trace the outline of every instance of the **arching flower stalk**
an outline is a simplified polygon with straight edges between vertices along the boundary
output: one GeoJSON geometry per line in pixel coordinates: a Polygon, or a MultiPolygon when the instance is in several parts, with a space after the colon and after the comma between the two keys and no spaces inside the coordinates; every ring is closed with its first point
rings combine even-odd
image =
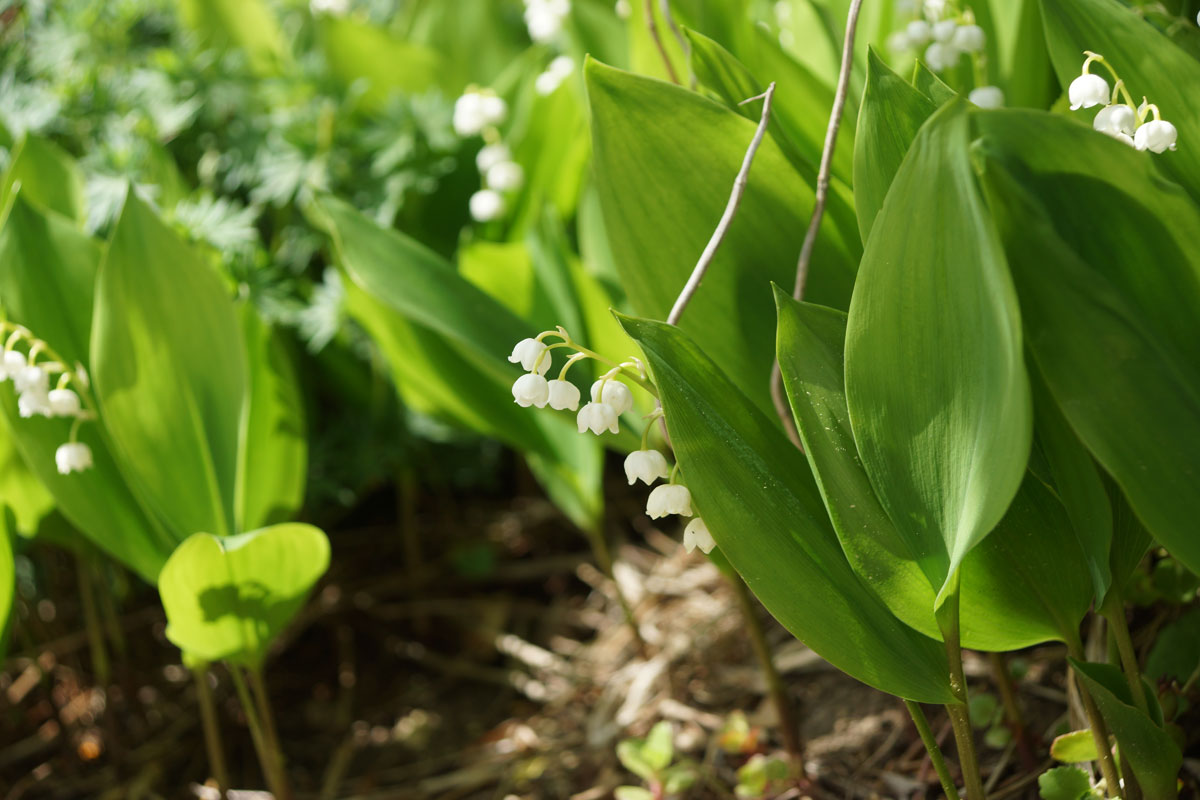
{"type": "Polygon", "coordinates": [[[72,368],[44,341],[35,336],[28,328],[12,322],[0,320],[0,333],[4,338],[4,347],[0,359],[0,383],[11,381],[16,394],[19,417],[27,419],[37,416],[73,419],[68,440],[57,448],[54,457],[58,472],[64,475],[89,469],[94,463],[89,446],[77,439],[81,423],[96,420],[97,414],[86,371],[80,363],[72,368]]]}
{"type": "Polygon", "coordinates": [[[1144,97],[1141,105],[1136,105],[1125,84],[1111,64],[1100,54],[1086,50],[1080,76],[1074,79],[1067,90],[1072,111],[1102,105],[1093,122],[1094,129],[1138,149],[1158,153],[1176,149],[1178,132],[1174,125],[1162,118],[1159,108],[1144,97]],[[1110,74],[1114,82],[1111,91],[1105,78],[1090,71],[1092,64],[1099,64],[1110,74]]]}

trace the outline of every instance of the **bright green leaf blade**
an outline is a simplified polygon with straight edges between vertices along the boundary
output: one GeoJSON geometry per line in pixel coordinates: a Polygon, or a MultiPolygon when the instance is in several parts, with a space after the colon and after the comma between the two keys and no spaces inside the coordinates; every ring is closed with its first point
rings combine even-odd
{"type": "MultiPolygon", "coordinates": [[[[1194,87],[1200,84],[1200,63],[1161,32],[1116,0],[1076,0],[1065,2],[1041,0],[1048,50],[1061,85],[1065,87],[1080,74],[1085,50],[1100,53],[1116,70],[1135,99],[1146,96],[1180,132],[1181,144],[1178,150],[1157,156],[1142,153],[1142,159],[1151,160],[1168,175],[1186,187],[1195,198],[1200,198],[1200,148],[1186,145],[1200,133],[1200,105],[1196,104],[1194,87]]],[[[1096,72],[1111,80],[1101,67],[1096,72]]]]}
{"type": "Polygon", "coordinates": [[[660,772],[670,765],[674,755],[673,742],[673,728],[670,722],[664,720],[655,724],[647,736],[641,748],[641,755],[656,772],[660,772]]]}
{"type": "Polygon", "coordinates": [[[1091,795],[1091,784],[1087,773],[1077,767],[1058,767],[1047,771],[1038,777],[1039,796],[1044,800],[1080,800],[1091,795]]]}
{"type": "Polygon", "coordinates": [[[55,211],[80,224],[85,219],[83,175],[73,158],[50,140],[28,134],[14,150],[11,163],[0,182],[0,210],[5,209],[10,201],[14,185],[19,185],[23,197],[41,207],[55,211]]]}
{"type": "MultiPolygon", "coordinates": [[[[347,89],[358,81],[366,82],[361,101],[370,109],[381,109],[394,93],[422,93],[443,85],[440,79],[443,74],[441,58],[436,51],[398,38],[384,30],[350,17],[323,14],[318,21],[321,44],[332,75],[347,89]]],[[[442,86],[449,91],[454,87],[442,86]]]]}
{"type": "Polygon", "coordinates": [[[1044,45],[1045,39],[1039,0],[994,0],[994,10],[1000,49],[998,62],[1006,104],[1010,107],[1048,108],[1060,92],[1048,51],[1044,45]],[[999,30],[1004,15],[1009,17],[1011,28],[1003,31],[999,30]]]}
{"type": "Polygon", "coordinates": [[[914,68],[913,86],[937,106],[941,106],[957,98],[957,93],[936,74],[929,69],[924,63],[918,60],[914,68]]]}
{"type": "Polygon", "coordinates": [[[25,464],[13,440],[13,436],[5,424],[0,426],[0,507],[7,505],[13,512],[12,533],[32,538],[43,518],[54,509],[54,498],[25,464]]]}
{"type": "Polygon", "coordinates": [[[1028,381],[1023,362],[1019,312],[1000,244],[975,183],[967,153],[968,121],[965,104],[956,102],[935,114],[914,142],[893,183],[870,235],[849,313],[846,350],[846,391],[851,423],[862,461],[881,502],[940,595],[965,556],[999,522],[1021,482],[1029,452],[1032,425],[1028,381]]]}
{"type": "Polygon", "coordinates": [[[196,31],[206,43],[221,48],[235,48],[243,51],[256,74],[265,76],[277,74],[290,64],[290,56],[284,35],[272,11],[263,0],[179,0],[180,12],[185,23],[196,31]]]}
{"type": "Polygon", "coordinates": [[[618,800],[654,800],[654,795],[648,790],[642,787],[630,786],[618,786],[614,791],[614,797],[618,800]]]}
{"type": "Polygon", "coordinates": [[[1081,683],[1093,697],[1117,741],[1123,757],[1130,765],[1146,800],[1169,800],[1177,796],[1177,777],[1182,764],[1182,754],[1173,739],[1147,715],[1132,705],[1123,676],[1117,668],[1110,665],[1086,663],[1069,658],[1070,663],[1081,683]]]}
{"type": "Polygon", "coordinates": [[[678,329],[652,321],[622,318],[626,329],[642,347],[655,375],[681,469],[697,505],[721,550],[768,609],[788,630],[841,670],[883,691],[923,702],[949,702],[946,659],[940,644],[898,621],[865,581],[851,570],[830,523],[804,457],[724,372],[678,329]]]}
{"type": "Polygon", "coordinates": [[[1050,753],[1051,757],[1062,763],[1084,763],[1096,760],[1098,756],[1094,735],[1090,729],[1072,731],[1072,732],[1058,736],[1051,742],[1050,753]]]}
{"type": "Polygon", "coordinates": [[[12,545],[16,534],[12,529],[16,519],[9,513],[4,505],[0,502],[0,659],[6,655],[10,618],[15,590],[15,568],[12,545]]]}
{"type": "Polygon", "coordinates": [[[157,583],[168,621],[167,638],[191,657],[208,661],[227,660],[252,667],[261,665],[271,641],[283,630],[301,608],[310,590],[329,566],[329,544],[324,532],[308,524],[286,523],[222,539],[205,533],[196,533],[180,545],[164,567],[157,583]]]}
{"type": "MultiPolygon", "coordinates": [[[[754,123],[712,101],[678,87],[626,73],[589,61],[585,69],[591,109],[596,181],[613,254],[632,309],[650,318],[665,318],[719,221],[755,128],[754,123]]],[[[796,260],[813,203],[812,191],[793,170],[777,145],[768,137],[758,151],[738,215],[681,324],[764,411],[772,408],[769,391],[774,336],[770,280],[790,289],[794,282],[796,260]]],[[[835,307],[845,307],[853,281],[857,241],[843,241],[828,219],[817,242],[807,297],[835,307]]]]}
{"type": "Polygon", "coordinates": [[[98,273],[92,339],[93,381],[103,420],[111,435],[123,471],[142,498],[182,537],[199,530],[226,536],[234,531],[234,507],[240,422],[246,387],[245,344],[232,300],[214,271],[130,191],[98,273]]]}
{"type": "Polygon", "coordinates": [[[904,157],[922,125],[936,110],[935,104],[888,68],[873,50],[869,52],[867,75],[855,142],[854,157],[854,199],[862,240],[867,242],[871,228],[904,157]]]}
{"type": "MultiPolygon", "coordinates": [[[[87,364],[93,286],[100,255],[99,245],[55,213],[38,211],[18,195],[0,232],[0,300],[9,319],[25,325],[59,352],[65,360],[87,364]]],[[[0,389],[0,396],[14,446],[33,475],[49,490],[62,514],[99,547],[148,580],[153,580],[178,540],[172,538],[150,519],[129,491],[97,424],[82,425],[79,439],[91,447],[94,465],[85,472],[61,476],[55,465],[55,449],[68,439],[71,423],[65,419],[19,419],[16,400],[10,382],[0,389]]]]}
{"type": "Polygon", "coordinates": [[[1179,187],[1163,180],[1145,155],[1054,115],[1031,112],[980,113],[981,140],[977,148],[990,203],[1002,233],[1021,304],[1026,337],[1050,389],[1072,428],[1108,473],[1116,479],[1149,532],[1194,571],[1200,570],[1200,538],[1195,535],[1195,520],[1200,518],[1200,471],[1194,455],[1200,447],[1200,365],[1195,344],[1195,321],[1200,318],[1200,210],[1179,187]]]}
{"type": "Polygon", "coordinates": [[[243,305],[239,310],[245,339],[248,365],[248,389],[241,422],[236,499],[237,530],[254,530],[289,518],[303,504],[307,475],[307,446],[303,407],[292,362],[281,338],[263,322],[252,305],[243,305]]]}

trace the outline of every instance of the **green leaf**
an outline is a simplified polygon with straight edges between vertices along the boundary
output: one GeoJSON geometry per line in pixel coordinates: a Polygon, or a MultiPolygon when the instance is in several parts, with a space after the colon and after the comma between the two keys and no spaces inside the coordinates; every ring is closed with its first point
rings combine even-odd
{"type": "Polygon", "coordinates": [[[241,413],[246,389],[246,348],[232,298],[211,268],[130,191],[97,276],[92,342],[93,384],[102,415],[125,473],[136,491],[182,538],[200,530],[226,536],[235,530],[235,497],[241,413]]]}
{"type": "Polygon", "coordinates": [[[913,86],[937,106],[939,107],[955,99],[959,95],[935,73],[930,70],[923,62],[917,60],[914,73],[913,86]]]}
{"type": "Polygon", "coordinates": [[[656,773],[660,772],[670,765],[674,755],[673,744],[673,727],[670,722],[664,720],[655,724],[647,736],[641,748],[641,756],[656,773]]]}
{"type": "Polygon", "coordinates": [[[888,68],[872,49],[868,55],[867,76],[855,140],[854,159],[854,199],[862,240],[867,241],[876,216],[882,207],[889,188],[912,142],[925,121],[936,109],[935,104],[888,68]]]}
{"type": "Polygon", "coordinates": [[[614,791],[614,797],[618,800],[654,800],[654,795],[645,788],[633,786],[618,786],[614,791]]]}
{"type": "Polygon", "coordinates": [[[197,532],[178,547],[164,567],[157,583],[168,621],[166,636],[190,657],[209,661],[226,660],[253,668],[261,667],[271,643],[302,607],[310,590],[329,565],[329,544],[324,532],[308,524],[286,523],[224,538],[197,532]]]}
{"type": "Polygon", "coordinates": [[[1159,632],[1147,658],[1144,673],[1148,677],[1155,680],[1164,679],[1175,679],[1181,684],[1185,683],[1200,666],[1200,608],[1192,608],[1175,620],[1163,626],[1159,632]]]}
{"type": "MultiPolygon", "coordinates": [[[[795,301],[777,291],[779,306],[779,357],[781,370],[806,453],[842,547],[858,574],[867,578],[891,611],[913,628],[940,640],[941,636],[933,612],[936,587],[923,574],[910,547],[881,506],[856,451],[846,405],[843,376],[846,315],[838,311],[795,301]]],[[[1028,473],[1017,496],[994,531],[964,559],[961,587],[961,629],[964,646],[986,650],[1012,650],[1050,639],[1070,640],[1093,597],[1085,565],[1061,505],[1046,486],[1028,473]]]]}
{"type": "Polygon", "coordinates": [[[263,0],[179,0],[180,12],[183,21],[197,32],[206,43],[221,48],[235,48],[244,52],[253,70],[260,76],[276,75],[290,65],[290,56],[284,35],[272,11],[263,0]]]}
{"type": "Polygon", "coordinates": [[[914,142],[893,183],[868,240],[849,313],[846,349],[846,393],[851,423],[863,465],[885,509],[939,594],[938,606],[963,558],[1000,520],[1021,483],[1029,453],[1032,424],[1028,381],[1023,362],[1019,312],[1000,244],[975,183],[967,153],[968,120],[965,103],[956,102],[935,113],[914,142]]]}
{"type": "MultiPolygon", "coordinates": [[[[25,325],[69,362],[88,365],[94,279],[101,255],[99,245],[59,215],[35,209],[18,194],[0,233],[0,298],[8,319],[25,325]]],[[[148,580],[153,580],[178,540],[170,535],[144,511],[130,491],[111,454],[108,440],[100,424],[87,424],[80,427],[79,438],[93,450],[93,468],[66,476],[58,474],[54,456],[57,447],[68,440],[71,423],[65,419],[20,418],[10,383],[0,390],[0,400],[14,445],[23,462],[52,495],[61,513],[96,545],[148,580]]]]}
{"type": "Polygon", "coordinates": [[[307,448],[304,412],[292,363],[281,337],[263,322],[250,304],[238,308],[245,340],[248,365],[246,402],[242,412],[235,508],[237,530],[252,530],[287,519],[302,505],[307,480],[307,448]]]}
{"type": "Polygon", "coordinates": [[[436,87],[453,88],[442,84],[442,59],[436,51],[398,38],[384,30],[353,18],[323,14],[318,21],[320,39],[331,74],[347,89],[361,80],[365,85],[362,89],[362,103],[369,109],[381,109],[392,95],[399,93],[413,94],[426,92],[436,87]]]}
{"type": "Polygon", "coordinates": [[[631,772],[647,781],[656,780],[655,769],[647,762],[642,753],[643,740],[636,738],[623,740],[617,744],[616,753],[621,764],[631,772]]]}
{"type": "Polygon", "coordinates": [[[997,65],[1002,76],[1001,83],[1004,89],[1006,104],[1010,107],[1048,108],[1060,92],[1045,44],[1045,38],[1039,0],[1003,0],[992,4],[997,28],[994,38],[998,40],[999,49],[997,65]]]}
{"type": "Polygon", "coordinates": [[[1002,232],[1020,302],[1026,338],[1050,390],[1075,433],[1118,484],[1152,535],[1194,571],[1200,570],[1200,537],[1195,536],[1195,520],[1200,518],[1200,467],[1193,456],[1200,446],[1200,366],[1195,345],[1195,322],[1200,316],[1200,209],[1180,188],[1162,179],[1147,156],[1062,118],[1043,113],[1010,111],[979,114],[979,164],[994,216],[1002,232]],[[1112,423],[1124,419],[1132,428],[1112,423]]]}
{"type": "MultiPolygon", "coordinates": [[[[665,318],[719,221],[756,126],[730,109],[684,89],[619,71],[590,60],[585,68],[591,109],[595,177],[615,262],[632,309],[643,317],[665,318]]],[[[767,138],[758,151],[740,209],[702,285],[692,301],[681,325],[764,411],[772,409],[769,388],[774,336],[770,280],[791,289],[805,225],[813,206],[813,190],[795,173],[774,141],[767,138]]],[[[807,296],[819,302],[844,308],[852,286],[858,242],[843,237],[828,219],[817,243],[807,296]]]]}
{"type": "Polygon", "coordinates": [[[641,346],[654,373],[681,468],[697,506],[722,551],[769,611],[796,636],[834,665],[863,682],[890,693],[923,702],[945,703],[951,698],[944,652],[939,644],[896,619],[866,582],[852,571],[829,521],[803,455],[779,431],[776,422],[757,408],[733,381],[681,331],[665,324],[622,317],[625,328],[641,346]]]}
{"type": "Polygon", "coordinates": [[[6,655],[11,613],[15,590],[15,569],[12,546],[15,535],[15,519],[5,506],[0,503],[0,659],[6,655]]]}
{"type": "Polygon", "coordinates": [[[1080,800],[1092,796],[1091,784],[1087,773],[1077,767],[1059,767],[1048,770],[1038,777],[1039,795],[1043,800],[1080,800]]]}
{"type": "Polygon", "coordinates": [[[1106,664],[1092,664],[1069,659],[1071,665],[1082,684],[1093,697],[1116,739],[1123,758],[1128,761],[1146,800],[1168,800],[1177,797],[1177,777],[1182,764],[1182,754],[1172,737],[1142,711],[1133,706],[1125,680],[1119,669],[1106,664]]]}
{"type": "Polygon", "coordinates": [[[43,518],[54,509],[54,498],[25,464],[13,440],[13,434],[7,429],[7,425],[0,425],[0,513],[6,507],[12,510],[13,517],[11,531],[14,535],[32,537],[36,532],[43,518]]]}
{"type": "Polygon", "coordinates": [[[51,209],[78,223],[84,221],[84,179],[78,165],[65,151],[49,140],[28,134],[14,149],[11,162],[0,183],[0,209],[6,208],[12,197],[14,185],[19,185],[23,198],[46,209],[51,209]]]}
{"type": "Polygon", "coordinates": [[[1083,763],[1098,760],[1098,754],[1095,739],[1090,729],[1084,729],[1070,732],[1056,737],[1051,744],[1050,753],[1051,757],[1062,763],[1083,763]]]}
{"type": "MultiPolygon", "coordinates": [[[[1152,162],[1167,175],[1185,186],[1194,198],[1200,199],[1200,148],[1186,145],[1200,134],[1200,108],[1195,101],[1193,87],[1200,85],[1200,63],[1164,34],[1117,0],[1074,0],[1070,3],[1042,0],[1041,4],[1049,53],[1061,85],[1065,87],[1080,74],[1085,50],[1101,53],[1118,73],[1135,99],[1145,96],[1161,110],[1163,117],[1175,124],[1180,133],[1181,145],[1178,150],[1160,155],[1138,154],[1142,162],[1152,162]]],[[[1113,82],[1102,67],[1094,70],[1113,82]]],[[[1089,132],[1095,139],[1103,135],[1089,132]]],[[[1113,168],[1112,175],[1122,174],[1113,168]]]]}

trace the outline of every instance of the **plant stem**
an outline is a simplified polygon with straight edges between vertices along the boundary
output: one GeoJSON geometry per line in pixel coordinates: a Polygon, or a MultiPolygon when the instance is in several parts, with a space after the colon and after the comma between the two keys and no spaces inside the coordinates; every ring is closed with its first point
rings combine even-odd
{"type": "Polygon", "coordinates": [[[1111,590],[1098,612],[1109,622],[1109,628],[1116,642],[1125,675],[1136,705],[1143,713],[1148,713],[1148,705],[1137,656],[1132,640],[1125,613],[1123,600],[1115,590],[1111,590]]]}
{"type": "Polygon", "coordinates": [[[288,800],[290,793],[281,769],[276,765],[274,754],[267,746],[261,722],[253,699],[238,666],[229,663],[229,672],[248,724],[256,751],[271,792],[276,795],[277,800],[288,800]]]}
{"type": "Polygon", "coordinates": [[[918,703],[908,700],[903,701],[911,717],[928,754],[948,800],[958,800],[958,792],[953,778],[950,774],[946,762],[923,710],[918,703]]]}
{"type": "Polygon", "coordinates": [[[196,684],[198,701],[206,749],[212,776],[216,781],[218,790],[223,798],[230,785],[212,692],[208,682],[208,668],[206,663],[193,668],[193,676],[196,684]]]}
{"type": "Polygon", "coordinates": [[[646,24],[650,35],[661,57],[670,80],[674,84],[681,84],[671,62],[670,57],[661,39],[654,15],[653,0],[644,0],[644,11],[646,24]]]}
{"type": "Polygon", "coordinates": [[[95,680],[96,684],[103,687],[108,684],[110,676],[110,664],[102,628],[96,606],[95,593],[90,566],[83,557],[76,557],[76,568],[80,598],[95,680]]]}
{"type": "MultiPolygon", "coordinates": [[[[1090,693],[1082,683],[1077,680],[1073,668],[1070,674],[1084,709],[1097,749],[1099,766],[1110,796],[1124,797],[1109,741],[1109,732],[1106,723],[1090,693]]],[[[1079,661],[1085,660],[1082,642],[1077,637],[1068,643],[1068,649],[1072,657],[1079,661]]]]}
{"type": "Polygon", "coordinates": [[[1016,749],[1026,770],[1036,769],[1037,761],[1029,742],[1028,733],[1005,655],[993,652],[989,656],[998,690],[1016,749]]]}
{"type": "Polygon", "coordinates": [[[281,747],[266,685],[264,680],[261,665],[248,670],[252,689],[254,693],[265,736],[265,744],[270,749],[275,767],[278,771],[278,780],[283,792],[282,796],[276,800],[290,800],[291,795],[287,780],[284,755],[281,747]]]}
{"type": "Polygon", "coordinates": [[[731,569],[726,575],[733,588],[750,640],[768,689],[768,693],[776,710],[785,749],[802,773],[804,745],[798,722],[794,704],[776,667],[752,596],[743,579],[731,569]]]}
{"type": "Polygon", "coordinates": [[[958,701],[946,705],[956,742],[965,790],[969,800],[986,800],[986,793],[982,781],[974,744],[974,735],[969,715],[967,687],[963,667],[959,619],[959,576],[957,572],[951,579],[952,583],[950,593],[936,612],[937,620],[943,636],[950,669],[950,687],[958,701]]]}
{"type": "Polygon", "coordinates": [[[586,531],[595,559],[602,572],[612,584],[614,593],[621,608],[624,619],[632,635],[635,645],[640,653],[645,657],[648,653],[647,645],[640,633],[631,606],[615,576],[614,565],[611,553],[603,528],[603,520],[599,520],[594,526],[586,531]]]}
{"type": "MultiPolygon", "coordinates": [[[[128,648],[125,635],[121,625],[113,592],[106,586],[99,594],[100,611],[108,638],[112,645],[118,662],[124,664],[127,657],[128,648]]],[[[102,572],[99,577],[103,578],[102,572]]]]}

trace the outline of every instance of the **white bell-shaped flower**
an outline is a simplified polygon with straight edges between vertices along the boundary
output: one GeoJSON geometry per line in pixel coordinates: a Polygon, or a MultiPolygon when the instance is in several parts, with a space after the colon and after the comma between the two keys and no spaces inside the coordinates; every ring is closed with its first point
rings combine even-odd
{"type": "Polygon", "coordinates": [[[561,55],[553,59],[544,72],[538,75],[535,81],[535,91],[542,96],[552,94],[573,71],[575,63],[571,56],[561,55]]]}
{"type": "Polygon", "coordinates": [[[712,552],[716,544],[706,524],[702,518],[697,517],[688,523],[683,533],[683,543],[685,550],[689,553],[698,548],[706,555],[712,552]]]}
{"type": "Polygon", "coordinates": [[[563,28],[565,19],[570,11],[570,4],[565,0],[527,0],[524,16],[529,35],[532,40],[539,43],[549,42],[557,37],[563,28]]]}
{"type": "Polygon", "coordinates": [[[1154,153],[1162,153],[1168,150],[1176,150],[1177,136],[1177,130],[1173,124],[1164,120],[1150,120],[1138,127],[1133,137],[1135,146],[1139,150],[1148,150],[1154,153]]]}
{"type": "Polygon", "coordinates": [[[26,365],[26,358],[23,353],[13,350],[3,352],[3,356],[0,360],[0,381],[15,377],[26,365]]]}
{"type": "Polygon", "coordinates": [[[521,166],[511,161],[507,161],[492,165],[486,172],[486,181],[489,188],[502,192],[517,190],[523,182],[524,174],[521,166]]]}
{"type": "Polygon", "coordinates": [[[486,94],[482,96],[480,106],[485,125],[497,126],[502,124],[506,120],[508,110],[506,102],[501,98],[494,94],[486,94]]]}
{"type": "Polygon", "coordinates": [[[548,404],[553,409],[574,411],[578,410],[581,397],[580,389],[568,380],[550,380],[548,383],[549,389],[548,404]]]}
{"type": "Polygon", "coordinates": [[[344,16],[350,11],[350,0],[310,0],[310,11],[315,15],[321,13],[327,13],[336,16],[344,16]]]}
{"type": "Polygon", "coordinates": [[[627,385],[614,379],[601,379],[592,384],[590,395],[593,402],[602,403],[612,408],[617,415],[625,413],[632,409],[634,402],[632,393],[627,385]],[[599,395],[603,390],[603,396],[599,395]]]}
{"type": "Polygon", "coordinates": [[[629,0],[616,0],[614,7],[614,11],[618,18],[623,19],[628,19],[632,13],[632,7],[629,0]]]}
{"type": "Polygon", "coordinates": [[[952,19],[947,19],[935,23],[932,27],[931,33],[934,40],[943,43],[951,43],[958,27],[958,23],[952,19]]]}
{"type": "Polygon", "coordinates": [[[491,167],[500,163],[511,160],[511,154],[508,147],[502,143],[496,143],[487,145],[480,149],[476,157],[476,164],[480,173],[486,174],[491,167]]]}
{"type": "Polygon", "coordinates": [[[963,52],[972,53],[982,51],[986,44],[986,35],[984,31],[979,25],[969,24],[957,26],[950,41],[952,45],[963,52]]]}
{"type": "Polygon", "coordinates": [[[684,486],[676,484],[665,484],[655,487],[651,492],[647,501],[647,515],[655,519],[670,515],[692,516],[691,499],[690,491],[684,486]]]}
{"type": "Polygon", "coordinates": [[[646,485],[650,485],[660,479],[668,479],[670,472],[668,464],[663,454],[656,449],[632,451],[624,460],[624,469],[629,485],[634,485],[637,480],[642,480],[646,485]]]}
{"type": "Polygon", "coordinates": [[[534,373],[527,373],[518,378],[512,386],[512,394],[516,403],[523,407],[535,406],[541,408],[547,404],[549,397],[549,390],[548,381],[541,375],[534,373]]]}
{"type": "Polygon", "coordinates": [[[981,108],[988,109],[1003,108],[1005,99],[1003,91],[999,87],[991,86],[982,86],[974,89],[969,93],[968,98],[972,103],[981,108]]]}
{"type": "Polygon", "coordinates": [[[886,46],[888,50],[894,53],[901,53],[906,52],[911,49],[911,44],[906,32],[902,30],[893,32],[887,37],[886,46]]]}
{"type": "Polygon", "coordinates": [[[911,47],[922,47],[932,39],[932,26],[924,20],[915,20],[908,23],[904,31],[908,41],[911,47]]]}
{"type": "Polygon", "coordinates": [[[47,399],[52,416],[67,417],[79,416],[81,410],[80,396],[70,389],[63,388],[49,391],[47,399]]]}
{"type": "Polygon", "coordinates": [[[924,60],[927,66],[935,72],[942,72],[955,66],[959,59],[960,53],[953,45],[935,41],[929,45],[925,52],[924,60]]]}
{"type": "Polygon", "coordinates": [[[579,434],[589,430],[594,434],[599,435],[607,430],[614,434],[619,433],[618,416],[611,406],[596,402],[589,402],[580,409],[577,416],[577,425],[579,434]]]}
{"type": "Polygon", "coordinates": [[[923,4],[923,11],[926,16],[935,20],[940,19],[946,12],[947,4],[947,0],[926,0],[923,4]]]}
{"type": "Polygon", "coordinates": [[[540,374],[545,374],[550,365],[550,357],[542,358],[548,347],[545,343],[534,338],[526,338],[517,343],[514,347],[512,352],[508,358],[508,362],[520,364],[522,368],[528,372],[532,372],[537,367],[540,374]]]}
{"type": "Polygon", "coordinates": [[[503,197],[496,191],[492,189],[481,189],[473,194],[469,200],[469,213],[478,222],[487,222],[497,219],[504,213],[505,205],[503,197]]]}
{"type": "Polygon", "coordinates": [[[470,91],[457,98],[453,112],[453,126],[457,134],[462,137],[474,136],[480,133],[487,124],[484,108],[483,97],[479,92],[470,91]]]}
{"type": "Polygon", "coordinates": [[[1120,134],[1132,137],[1137,127],[1137,115],[1134,109],[1124,104],[1114,104],[1101,109],[1093,120],[1094,130],[1114,136],[1120,134]]]}
{"type": "Polygon", "coordinates": [[[1071,82],[1068,89],[1068,94],[1071,110],[1093,107],[1097,105],[1107,105],[1111,97],[1109,83],[1099,75],[1091,74],[1082,74],[1071,82]]]}
{"type": "Polygon", "coordinates": [[[34,365],[26,365],[13,373],[13,379],[16,391],[20,393],[34,392],[44,395],[49,391],[49,375],[41,367],[34,365]]]}
{"type": "Polygon", "coordinates": [[[58,447],[55,453],[55,458],[57,469],[60,474],[65,475],[75,472],[81,472],[92,467],[93,463],[92,453],[88,445],[81,442],[68,442],[58,447]]]}
{"type": "Polygon", "coordinates": [[[25,418],[36,416],[52,416],[52,411],[47,391],[35,387],[21,393],[18,397],[18,412],[20,417],[25,418]]]}

